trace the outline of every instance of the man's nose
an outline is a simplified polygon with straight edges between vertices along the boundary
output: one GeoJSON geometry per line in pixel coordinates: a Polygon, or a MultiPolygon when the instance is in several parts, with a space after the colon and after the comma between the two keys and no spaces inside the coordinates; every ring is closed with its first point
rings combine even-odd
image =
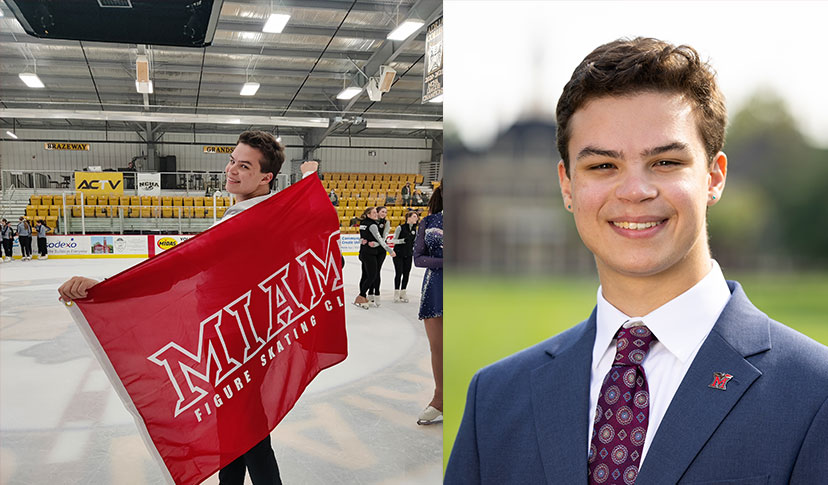
{"type": "Polygon", "coordinates": [[[621,199],[632,202],[640,202],[657,197],[658,192],[657,189],[650,179],[647,174],[636,171],[629,171],[621,175],[621,179],[616,189],[616,196],[621,199]]]}

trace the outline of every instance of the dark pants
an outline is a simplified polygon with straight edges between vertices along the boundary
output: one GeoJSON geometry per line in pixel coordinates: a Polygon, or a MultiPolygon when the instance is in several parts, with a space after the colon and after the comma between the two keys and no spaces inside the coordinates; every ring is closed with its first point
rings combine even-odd
{"type": "Polygon", "coordinates": [[[378,274],[377,257],[373,252],[365,251],[360,251],[359,258],[362,264],[362,273],[360,281],[360,296],[366,297],[369,290],[373,287],[378,274]]]}
{"type": "Polygon", "coordinates": [[[18,236],[19,241],[22,255],[25,257],[30,257],[32,254],[32,240],[31,236],[18,236]]]}
{"type": "Polygon", "coordinates": [[[3,239],[2,242],[2,246],[5,253],[5,256],[10,257],[12,257],[13,244],[13,240],[11,239],[3,239]]]}
{"type": "Polygon", "coordinates": [[[402,255],[398,254],[393,260],[395,268],[395,277],[394,286],[395,290],[407,289],[410,271],[412,266],[413,256],[411,255],[402,255]]]}
{"type": "Polygon", "coordinates": [[[249,473],[253,485],[282,485],[278,467],[273,450],[271,446],[270,436],[269,435],[243,455],[226,466],[219,471],[219,485],[244,485],[245,470],[249,473]]]}
{"type": "Polygon", "coordinates": [[[40,256],[46,256],[47,254],[47,241],[46,237],[38,237],[37,241],[38,247],[38,251],[40,256]]]}
{"type": "Polygon", "coordinates": [[[376,257],[377,259],[377,272],[375,282],[373,286],[369,290],[369,294],[373,294],[379,296],[380,294],[381,270],[383,264],[386,257],[386,253],[383,249],[382,252],[378,253],[376,257]]]}

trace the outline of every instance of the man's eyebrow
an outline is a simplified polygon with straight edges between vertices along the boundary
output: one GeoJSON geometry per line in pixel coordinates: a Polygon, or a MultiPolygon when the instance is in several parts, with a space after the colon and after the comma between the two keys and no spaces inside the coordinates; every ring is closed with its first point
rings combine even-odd
{"type": "Polygon", "coordinates": [[[689,147],[686,143],[678,142],[673,142],[668,144],[651,148],[645,150],[641,152],[642,157],[650,157],[664,153],[674,151],[689,151],[689,147]]]}
{"type": "Polygon", "coordinates": [[[576,158],[577,161],[588,156],[600,156],[619,159],[623,159],[623,153],[613,150],[608,150],[595,147],[591,146],[587,146],[580,150],[576,158]]]}

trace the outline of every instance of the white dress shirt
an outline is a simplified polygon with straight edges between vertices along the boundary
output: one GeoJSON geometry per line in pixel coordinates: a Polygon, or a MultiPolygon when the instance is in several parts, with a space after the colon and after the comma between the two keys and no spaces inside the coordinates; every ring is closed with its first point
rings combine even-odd
{"type": "Polygon", "coordinates": [[[603,382],[613,363],[615,354],[615,335],[621,326],[646,325],[657,339],[652,345],[643,363],[643,367],[647,380],[650,397],[649,420],[639,468],[646,457],[649,447],[678,388],[700,347],[708,335],[731,296],[727,283],[717,262],[713,259],[710,272],[695,285],[680,295],[645,316],[627,316],[603,298],[601,287],[597,293],[597,322],[596,337],[593,350],[590,386],[590,411],[588,445],[591,441],[597,403],[603,382]]]}

